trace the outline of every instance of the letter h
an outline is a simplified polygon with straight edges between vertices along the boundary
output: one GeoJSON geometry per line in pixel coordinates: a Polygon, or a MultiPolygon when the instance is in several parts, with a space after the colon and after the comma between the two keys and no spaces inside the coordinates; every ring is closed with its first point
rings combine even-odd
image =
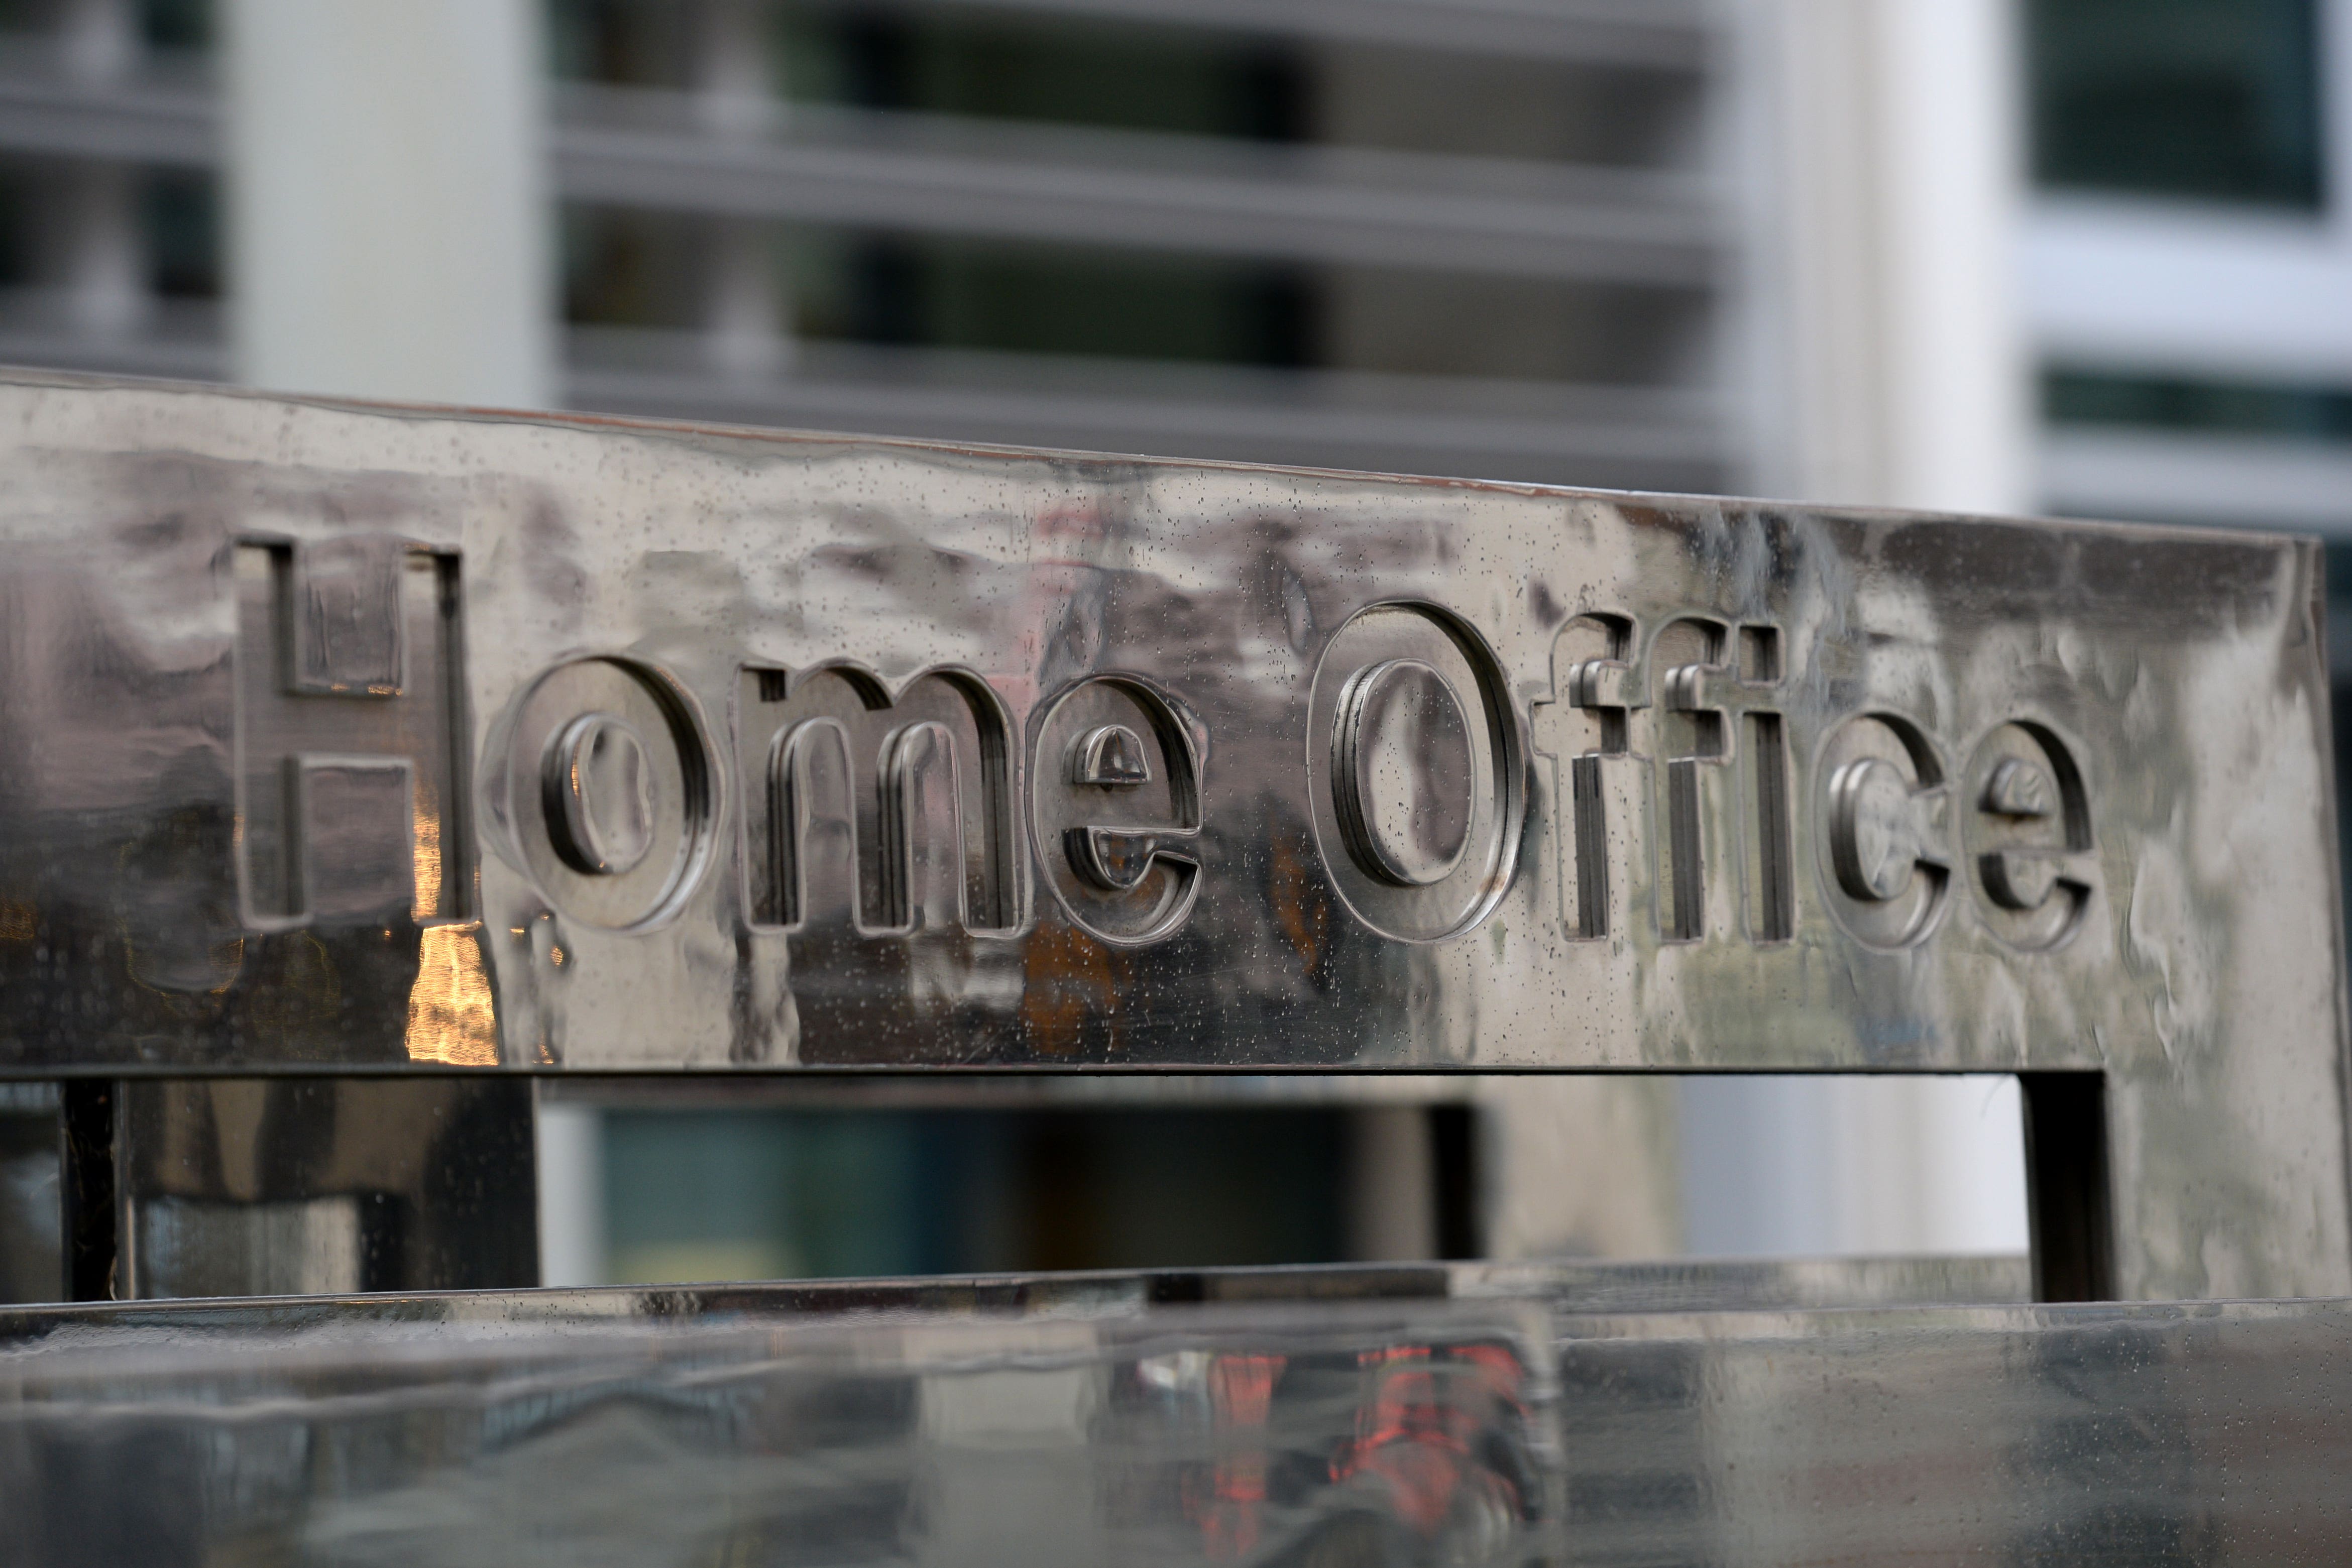
{"type": "Polygon", "coordinates": [[[253,929],[438,923],[467,918],[473,889],[457,559],[387,535],[367,534],[299,542],[247,542],[235,547],[238,873],[244,921],[253,929]]]}

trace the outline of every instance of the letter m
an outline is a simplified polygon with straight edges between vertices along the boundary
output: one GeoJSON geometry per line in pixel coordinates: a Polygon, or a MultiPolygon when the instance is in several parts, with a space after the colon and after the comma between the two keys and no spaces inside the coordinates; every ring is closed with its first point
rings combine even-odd
{"type": "Polygon", "coordinates": [[[795,671],[745,667],[738,681],[738,755],[745,805],[746,894],[753,927],[791,931],[844,924],[866,936],[902,934],[954,924],[974,933],[1008,931],[1018,924],[1017,847],[1009,714],[992,689],[975,672],[952,667],[924,669],[895,689],[862,665],[832,661],[795,671]]]}

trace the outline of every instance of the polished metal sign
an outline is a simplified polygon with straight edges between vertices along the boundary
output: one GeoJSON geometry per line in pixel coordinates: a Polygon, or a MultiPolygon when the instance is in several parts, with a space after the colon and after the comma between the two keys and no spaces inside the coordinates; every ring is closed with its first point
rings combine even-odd
{"type": "Polygon", "coordinates": [[[295,404],[200,390],[24,379],[0,389],[8,453],[1,488],[0,1066],[6,1073],[996,1068],[2024,1071],[2080,1074],[2104,1094],[2122,1294],[2348,1290],[2338,909],[2315,545],[2260,536],[1934,517],[439,411],[295,404]]]}

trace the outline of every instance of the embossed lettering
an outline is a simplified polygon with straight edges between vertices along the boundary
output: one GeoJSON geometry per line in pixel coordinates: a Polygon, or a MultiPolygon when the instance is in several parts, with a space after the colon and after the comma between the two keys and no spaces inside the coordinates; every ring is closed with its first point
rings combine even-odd
{"type": "Polygon", "coordinates": [[[239,878],[244,920],[255,929],[464,920],[472,893],[471,829],[457,630],[458,560],[386,535],[355,535],[322,541],[246,542],[236,548],[239,878]]]}
{"type": "Polygon", "coordinates": [[[1318,838],[1336,891],[1369,927],[1396,940],[1431,942],[1472,930],[1500,900],[1513,873],[1524,807],[1524,750],[1500,666],[1468,624],[1434,605],[1401,603],[1368,607],[1342,626],[1324,647],[1309,697],[1307,785],[1318,838]]]}
{"type": "Polygon", "coordinates": [[[1197,724],[1156,686],[1137,678],[1112,675],[1082,680],[1054,698],[1037,724],[1031,772],[1033,821],[1038,848],[1055,898],[1073,922],[1101,942],[1124,947],[1159,942],[1174,934],[1190,916],[1202,872],[1197,847],[1202,825],[1197,724]]]}
{"type": "Polygon", "coordinates": [[[493,754],[498,770],[490,793],[517,854],[550,902],[571,918],[612,930],[648,929],[670,918],[697,886],[711,857],[718,805],[717,776],[704,724],[686,691],[665,672],[639,659],[593,656],[559,664],[536,678],[502,718],[493,754]]]}
{"type": "Polygon", "coordinates": [[[1982,915],[1996,935],[2014,946],[2029,950],[2054,948],[2074,935],[2097,880],[2086,790],[2071,749],[2052,727],[2037,721],[2019,720],[1998,726],[1975,749],[1963,786],[1969,809],[1964,826],[1968,864],[1982,915]]]}
{"type": "MultiPolygon", "coordinates": [[[[864,665],[831,660],[794,670],[745,664],[736,679],[745,912],[753,931],[845,930],[867,940],[950,929],[997,936],[1023,929],[1023,805],[1047,884],[1073,926],[1111,946],[1156,943],[1182,928],[1202,887],[1202,725],[1163,687],[1128,673],[1086,677],[1042,705],[1034,721],[1026,803],[1012,762],[1010,710],[983,677],[963,667],[933,667],[894,687],[864,665]]],[[[1646,633],[1632,617],[1599,612],[1569,621],[1551,647],[1554,700],[1534,704],[1527,727],[1559,778],[1562,921],[1570,941],[1625,937],[1640,914],[1664,942],[1790,940],[1796,931],[1796,870],[1781,633],[1774,625],[1675,615],[1646,633]]],[[[1433,604],[1400,601],[1360,610],[1325,641],[1309,689],[1305,784],[1317,843],[1337,899],[1370,931],[1400,942],[1441,942],[1475,927],[1509,889],[1525,809],[1526,746],[1499,661],[1467,623],[1433,604]]],[[[1901,714],[1866,710],[1834,727],[1811,763],[1821,892],[1836,924],[1864,945],[1893,951],[1922,942],[1942,919],[1954,875],[1966,878],[1993,933],[2022,951],[2057,947],[2073,933],[2097,887],[2084,780],[2067,742],[2039,719],[2003,722],[1981,739],[1957,789],[1927,732],[1901,714]]],[[[657,921],[695,884],[718,818],[717,767],[692,700],[665,674],[625,658],[596,656],[557,667],[537,679],[503,726],[502,821],[553,902],[592,923],[631,930],[657,921]]],[[[315,910],[378,910],[411,884],[399,815],[449,753],[423,757],[383,749],[279,752],[252,852],[315,910]],[[303,856],[335,868],[325,899],[303,856]]],[[[415,639],[438,625],[414,605],[398,637],[383,628],[402,576],[361,550],[304,564],[319,580],[294,595],[290,552],[257,546],[249,571],[288,632],[273,700],[373,710],[415,698],[415,639]]],[[[272,710],[256,699],[239,709],[253,789],[256,718],[272,710]]],[[[406,572],[442,568],[410,551],[406,572]]]]}
{"type": "Polygon", "coordinates": [[[1576,939],[1595,940],[1622,930],[1634,910],[1651,906],[1664,939],[1685,941],[1744,930],[1758,941],[1785,940],[1795,923],[1786,747],[1776,693],[1781,679],[1779,628],[1683,616],[1665,622],[1644,646],[1632,617],[1597,613],[1572,620],[1559,634],[1552,652],[1555,700],[1534,707],[1535,748],[1565,773],[1558,793],[1568,818],[1560,833],[1565,925],[1576,939]]]}
{"type": "Polygon", "coordinates": [[[738,757],[743,774],[748,896],[754,927],[788,931],[836,922],[874,936],[953,926],[982,933],[1008,931],[1019,922],[1009,718],[1000,699],[977,673],[955,668],[923,671],[895,690],[862,665],[833,662],[796,671],[745,667],[738,681],[738,757]]]}
{"type": "Polygon", "coordinates": [[[1916,725],[1897,714],[1867,713],[1848,721],[1831,735],[1816,765],[1821,793],[1818,815],[1831,907],[1843,928],[1866,945],[1892,950],[1910,945],[1927,937],[1943,912],[1950,864],[1949,798],[1935,748],[1916,725]]]}

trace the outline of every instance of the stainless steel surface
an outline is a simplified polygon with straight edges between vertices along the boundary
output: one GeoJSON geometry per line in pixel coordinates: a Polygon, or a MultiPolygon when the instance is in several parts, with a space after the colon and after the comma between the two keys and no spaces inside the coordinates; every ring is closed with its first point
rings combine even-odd
{"type": "Polygon", "coordinates": [[[2352,1516],[2338,1481],[2352,1453],[2347,1385],[2337,1354],[2352,1314],[2343,1300],[2137,1308],[1994,1308],[1564,1320],[1559,1354],[1568,1561],[1600,1563],[2091,1562],[2217,1563],[2336,1563],[2352,1551],[2352,1516]]]}
{"type": "Polygon", "coordinates": [[[539,1280],[531,1085],[508,1079],[134,1079],[120,1085],[114,1174],[121,1226],[115,1292],[125,1299],[521,1287],[539,1280]]]}
{"type": "Polygon", "coordinates": [[[293,1563],[793,1562],[1090,1563],[1268,1557],[1303,1549],[1328,1562],[1518,1561],[1556,1529],[1556,1460],[1546,1449],[1545,1341],[1539,1311],[1465,1303],[1433,1336],[1378,1306],[1118,1319],[928,1320],[894,1328],[868,1321],[432,1335],[281,1331],[215,1340],[209,1354],[120,1338],[100,1357],[58,1345],[0,1366],[0,1478],[21,1560],[202,1563],[233,1551],[293,1563]]]}
{"type": "Polygon", "coordinates": [[[11,451],[0,529],[10,631],[0,785],[5,890],[0,1070],[19,1076],[346,1069],[1265,1068],[1336,1070],[2066,1070],[2103,1075],[2118,1293],[2137,1298],[2348,1290],[2340,948],[2315,546],[2258,536],[1885,514],[427,410],[373,409],[25,375],[0,393],[11,451]],[[648,835],[625,869],[563,851],[564,736],[597,713],[627,724],[637,772],[596,820],[648,835]],[[1452,692],[1445,746],[1339,767],[1359,676],[1402,658],[1452,692]],[[1383,859],[1430,812],[1463,840],[1430,882],[1383,859]],[[1120,776],[1087,777],[1069,749],[1117,724],[1120,776]],[[2022,816],[1995,773],[2032,767],[2047,812],[2022,816]]]}
{"type": "Polygon", "coordinates": [[[236,1331],[430,1324],[488,1328],[747,1320],[795,1323],[863,1314],[902,1316],[1074,1315],[1092,1319],[1142,1316],[1175,1305],[1380,1301],[1530,1301],[1561,1312],[1619,1314],[2019,1304],[2029,1295],[2028,1260],[2015,1255],[1657,1261],[1413,1262],[1371,1265],[1083,1271],[631,1286],[563,1289],[417,1290],[342,1297],[149,1300],[40,1305],[0,1310],[0,1352],[81,1342],[92,1332],[157,1340],[236,1331]]]}
{"type": "Polygon", "coordinates": [[[585,1291],[375,1302],[108,1308],[14,1320],[0,1361],[0,1490],[12,1500],[11,1561],[531,1563],[777,1560],[801,1562],[1714,1563],[2065,1559],[2215,1563],[2340,1561],[2352,1541],[2339,1476],[2352,1455],[2352,1372],[2338,1353],[2352,1311],[2342,1300],[2064,1308],[1965,1305],[1824,1309],[1592,1310],[1572,1294],[1364,1296],[1261,1275],[1265,1297],[1170,1306],[1115,1289],[1026,1304],[1011,1293],[911,1304],[888,1294],[818,1315],[739,1297],[690,1304],[585,1291]],[[437,1314],[440,1300],[493,1310],[437,1314]]]}

